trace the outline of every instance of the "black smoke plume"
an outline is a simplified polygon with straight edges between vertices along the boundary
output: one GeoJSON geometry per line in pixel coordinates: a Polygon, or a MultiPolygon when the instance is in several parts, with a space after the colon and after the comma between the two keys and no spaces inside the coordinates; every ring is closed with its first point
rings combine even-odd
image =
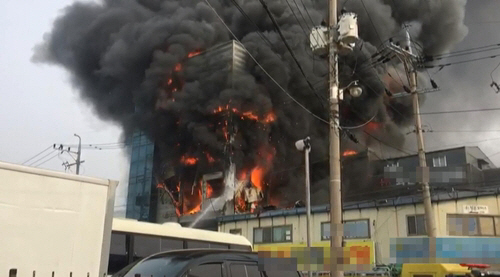
{"type": "MultiPolygon", "coordinates": [[[[162,163],[179,167],[183,156],[196,158],[201,172],[210,167],[210,157],[222,162],[227,155],[231,154],[240,169],[260,165],[272,168],[267,177],[271,188],[269,192],[282,201],[293,203],[302,193],[301,189],[281,189],[285,187],[299,188],[303,182],[302,154],[294,149],[294,142],[309,135],[312,139],[313,149],[311,156],[314,200],[327,195],[328,168],[324,166],[328,158],[328,125],[311,116],[310,111],[328,121],[327,105],[328,91],[327,86],[328,66],[326,60],[312,54],[308,42],[309,30],[327,18],[327,1],[311,0],[290,1],[284,0],[266,1],[294,53],[320,97],[314,95],[298,68],[259,1],[235,0],[257,25],[260,31],[242,15],[230,0],[209,0],[224,20],[249,51],[275,80],[309,110],[305,111],[296,104],[250,59],[247,63],[246,73],[234,77],[234,87],[227,86],[227,72],[216,70],[197,75],[196,66],[188,66],[176,71],[178,64],[184,64],[189,53],[208,49],[232,39],[228,31],[203,0],[105,0],[97,3],[76,3],[67,7],[35,51],[35,60],[64,67],[71,74],[72,82],[79,90],[82,99],[90,105],[102,119],[121,124],[126,137],[136,130],[143,130],[155,141],[160,149],[162,163]],[[242,112],[251,111],[261,119],[272,113],[277,120],[266,124],[233,116],[228,119],[237,121],[228,132],[236,135],[229,151],[223,128],[227,118],[213,111],[228,105],[242,112]],[[271,47],[258,35],[259,31],[272,43],[271,47]],[[266,164],[270,151],[274,156],[271,166],[266,164]],[[177,82],[176,92],[171,86],[177,82]]],[[[376,68],[370,67],[370,58],[387,39],[401,33],[403,24],[410,23],[414,41],[421,45],[423,52],[432,55],[447,52],[468,33],[463,23],[465,0],[346,0],[339,3],[341,7],[358,14],[360,39],[353,53],[340,58],[340,73],[341,87],[359,79],[364,92],[360,98],[345,97],[341,106],[342,126],[360,126],[372,117],[375,123],[351,131],[361,141],[358,145],[343,137],[343,148],[361,149],[377,141],[366,134],[366,130],[386,144],[401,147],[405,141],[400,129],[411,123],[413,112],[408,98],[394,100],[386,97],[386,89],[393,93],[401,92],[405,77],[400,65],[391,63],[376,68]]],[[[428,87],[428,80],[421,77],[420,87],[428,87]]]]}

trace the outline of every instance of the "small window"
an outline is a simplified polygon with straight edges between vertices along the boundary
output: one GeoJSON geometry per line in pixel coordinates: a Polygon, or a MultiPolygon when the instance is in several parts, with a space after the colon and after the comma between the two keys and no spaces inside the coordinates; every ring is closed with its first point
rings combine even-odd
{"type": "Polygon", "coordinates": [[[254,228],[254,243],[271,243],[288,242],[292,242],[292,228],[291,224],[286,226],[278,226],[258,228],[254,228]]]}
{"type": "MultiPolygon", "coordinates": [[[[368,219],[364,219],[360,220],[350,220],[343,223],[344,232],[343,236],[347,239],[355,239],[370,238],[370,228],[369,224],[370,220],[368,219]]],[[[322,240],[330,240],[330,222],[322,222],[321,225],[321,236],[322,240]]]]}
{"type": "Polygon", "coordinates": [[[251,246],[247,245],[242,245],[230,244],[229,247],[229,249],[242,250],[248,251],[252,251],[252,250],[251,246]]]}
{"type": "Polygon", "coordinates": [[[232,229],[230,230],[230,234],[240,235],[242,234],[242,230],[239,228],[237,229],[232,229]]]}
{"type": "Polygon", "coordinates": [[[369,220],[367,219],[365,220],[358,220],[348,221],[344,222],[343,226],[344,230],[344,238],[349,239],[358,238],[356,239],[366,238],[370,238],[370,233],[369,220]]]}
{"type": "Polygon", "coordinates": [[[446,156],[441,156],[433,158],[433,166],[436,167],[447,167],[447,161],[446,156]]]}
{"type": "Polygon", "coordinates": [[[222,277],[222,264],[204,264],[195,267],[189,270],[187,277],[222,277]]]}
{"type": "Polygon", "coordinates": [[[123,268],[128,265],[127,239],[125,234],[122,234],[113,232],[111,236],[110,251],[108,265],[108,273],[113,274],[117,272],[123,268]]]}
{"type": "Polygon", "coordinates": [[[425,217],[424,215],[410,215],[412,216],[407,216],[407,231],[409,236],[418,236],[425,235],[427,234],[426,230],[425,217]]]}
{"type": "Polygon", "coordinates": [[[207,242],[195,241],[188,240],[187,243],[187,248],[190,249],[205,249],[210,248],[210,243],[207,242]]]}
{"type": "Polygon", "coordinates": [[[139,235],[135,235],[134,238],[134,255],[136,259],[140,259],[159,252],[160,250],[161,239],[158,237],[139,235]]]}
{"type": "Polygon", "coordinates": [[[209,243],[209,248],[212,249],[229,249],[229,245],[228,244],[214,243],[209,243]]]}
{"type": "Polygon", "coordinates": [[[183,249],[183,240],[165,238],[161,238],[161,242],[160,251],[166,251],[183,249]]]}
{"type": "Polygon", "coordinates": [[[385,166],[391,168],[395,167],[399,167],[399,162],[395,162],[393,163],[389,163],[385,166]]]}
{"type": "Polygon", "coordinates": [[[459,214],[461,215],[448,214],[447,216],[448,234],[451,236],[500,236],[499,223],[498,217],[477,215],[459,214]]]}

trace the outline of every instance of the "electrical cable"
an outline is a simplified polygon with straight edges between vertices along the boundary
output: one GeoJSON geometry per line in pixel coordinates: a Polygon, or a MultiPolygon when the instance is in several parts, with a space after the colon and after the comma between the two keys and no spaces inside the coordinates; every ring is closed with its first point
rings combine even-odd
{"type": "Polygon", "coordinates": [[[500,65],[500,63],[498,63],[498,65],[490,72],[490,76],[493,82],[495,81],[493,77],[493,72],[495,72],[495,71],[500,65]]]}
{"type": "Polygon", "coordinates": [[[36,165],[31,165],[34,167],[38,167],[50,161],[55,158],[60,154],[58,153],[57,153],[48,159],[36,165]]]}
{"type": "Polygon", "coordinates": [[[445,114],[466,113],[473,112],[479,112],[492,111],[496,111],[500,110],[500,108],[485,108],[481,109],[476,109],[464,110],[446,111],[427,112],[420,112],[420,115],[428,115],[445,114]]]}
{"type": "Polygon", "coordinates": [[[302,67],[298,61],[294,53],[283,34],[276,20],[272,14],[264,0],[259,0],[259,1],[267,13],[271,20],[278,33],[292,57],[299,69],[301,73],[304,77],[305,78],[307,83],[314,94],[316,95],[320,102],[324,109],[326,107],[324,103],[325,99],[315,90],[313,86],[308,79],[302,67]]]}
{"type": "Polygon", "coordinates": [[[497,54],[495,55],[484,57],[468,60],[461,61],[448,63],[444,64],[430,65],[422,65],[419,67],[428,69],[431,68],[442,68],[448,66],[466,63],[482,60],[495,58],[500,56],[500,54],[497,54]]]}
{"type": "MultiPolygon", "coordinates": [[[[366,13],[374,29],[377,36],[382,44],[383,44],[383,42],[377,29],[376,26],[373,21],[368,10],[365,5],[364,0],[361,0],[362,5],[365,10],[366,13]]],[[[395,67],[393,63],[392,64],[392,65],[394,68],[399,77],[400,81],[401,79],[401,84],[405,84],[404,83],[399,73],[395,67]]]]}
{"type": "Polygon", "coordinates": [[[229,32],[235,40],[241,44],[243,49],[246,51],[249,56],[264,73],[293,101],[299,106],[311,115],[317,119],[325,123],[330,124],[328,121],[318,116],[312,112],[308,109],[291,95],[271,76],[257,60],[248,50],[231,30],[208,0],[204,0],[204,1],[212,10],[221,22],[229,32]]]}
{"type": "Polygon", "coordinates": [[[35,160],[37,161],[32,162],[29,164],[27,165],[30,166],[31,166],[35,164],[44,159],[50,155],[55,151],[56,151],[54,148],[53,150],[39,159],[35,160]]]}
{"type": "Polygon", "coordinates": [[[37,157],[48,150],[53,147],[52,145],[48,147],[37,154],[33,156],[27,160],[22,163],[22,165],[26,164],[28,162],[37,157]]]}

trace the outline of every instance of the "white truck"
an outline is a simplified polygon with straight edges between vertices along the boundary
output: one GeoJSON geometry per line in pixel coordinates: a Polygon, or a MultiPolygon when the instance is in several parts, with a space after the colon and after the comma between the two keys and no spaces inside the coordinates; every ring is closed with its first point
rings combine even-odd
{"type": "Polygon", "coordinates": [[[118,182],[56,172],[0,162],[0,276],[18,277],[31,276],[54,276],[91,277],[105,276],[108,264],[111,232],[113,218],[115,191],[118,182]]]}

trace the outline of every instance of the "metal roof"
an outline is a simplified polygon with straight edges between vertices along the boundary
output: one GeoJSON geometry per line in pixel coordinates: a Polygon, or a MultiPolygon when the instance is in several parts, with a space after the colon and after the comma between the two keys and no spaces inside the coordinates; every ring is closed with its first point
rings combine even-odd
{"type": "MultiPolygon", "coordinates": [[[[373,200],[366,201],[348,202],[344,203],[343,208],[345,210],[350,210],[374,208],[391,207],[397,206],[418,204],[422,203],[422,195],[412,195],[410,196],[403,196],[394,198],[373,200]]],[[[258,215],[256,214],[241,214],[220,216],[217,218],[218,222],[227,222],[240,221],[261,218],[266,218],[280,216],[288,216],[306,214],[306,208],[292,208],[290,209],[283,209],[264,212],[258,215]]],[[[432,202],[439,202],[478,197],[496,195],[500,194],[500,186],[491,188],[489,191],[459,191],[439,193],[432,195],[432,202]]],[[[311,213],[322,213],[329,212],[330,208],[329,205],[311,206],[311,213]]]]}

